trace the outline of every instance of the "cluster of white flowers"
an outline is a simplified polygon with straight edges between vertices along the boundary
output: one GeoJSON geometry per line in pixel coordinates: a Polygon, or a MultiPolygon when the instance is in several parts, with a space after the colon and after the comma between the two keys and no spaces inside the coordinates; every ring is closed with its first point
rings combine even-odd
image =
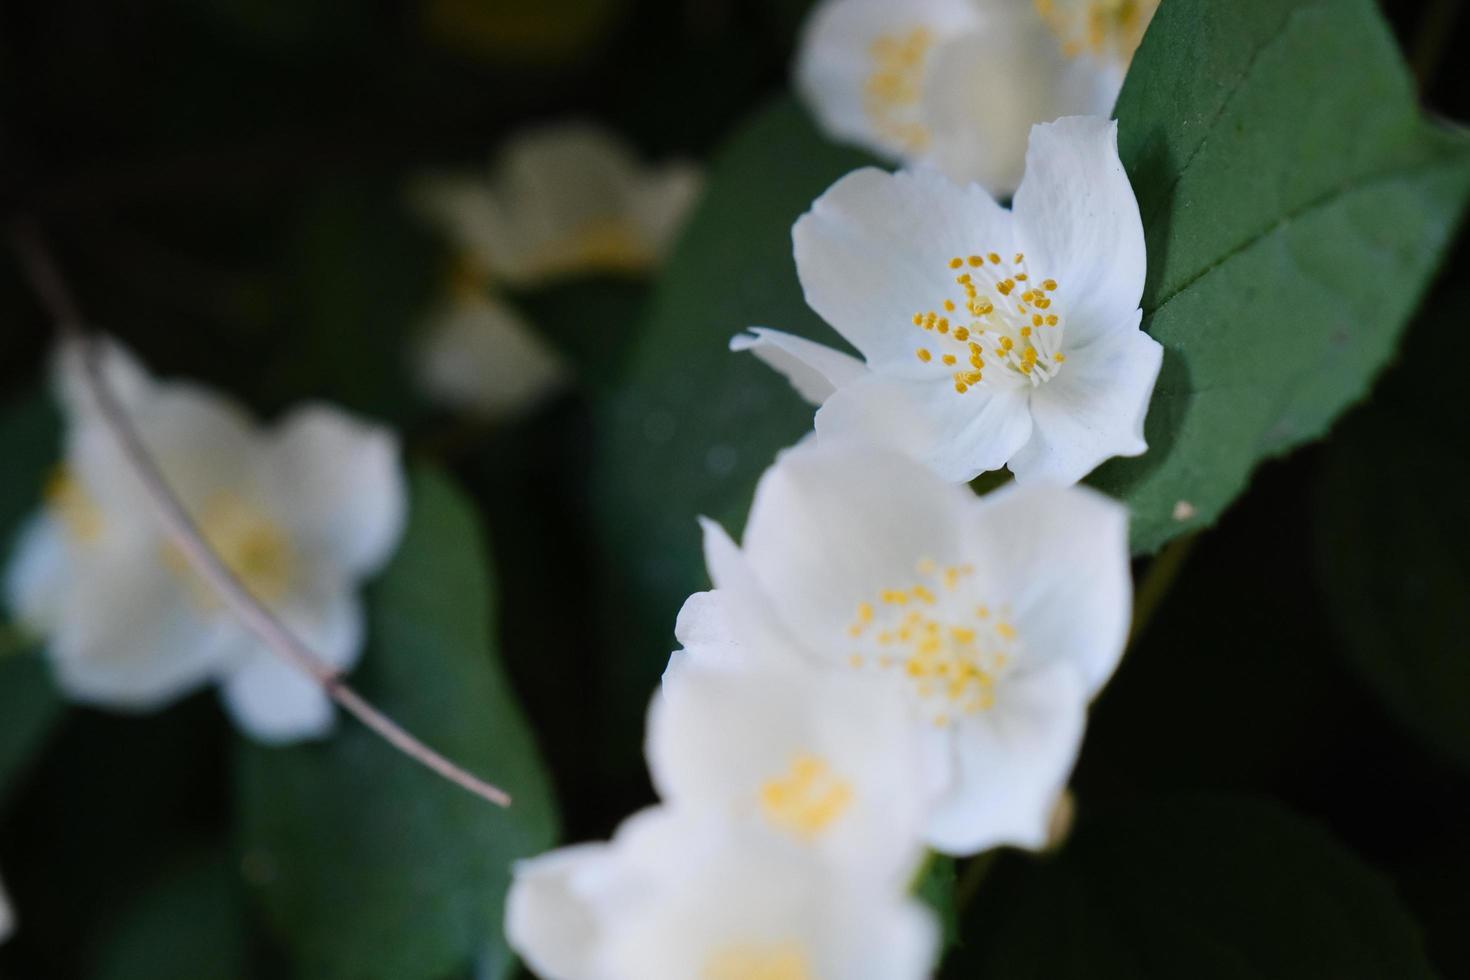
{"type": "Polygon", "coordinates": [[[1001,196],[1015,190],[1021,177],[1027,132],[1031,124],[1070,115],[1104,115],[1110,112],[1134,53],[1158,5],[1156,0],[824,0],[808,22],[798,66],[798,86],[830,135],[868,148],[892,160],[932,165],[958,182],[977,182],[1001,196]]]}
{"type": "Polygon", "coordinates": [[[646,754],[661,804],[630,819],[610,843],[568,848],[519,865],[505,922],[513,946],[547,980],[814,980],[818,978],[913,980],[930,975],[939,948],[935,922],[909,893],[927,850],[964,857],[998,846],[1045,847],[1083,738],[1089,703],[1113,674],[1126,644],[1133,609],[1126,508],[1074,483],[1107,457],[1144,452],[1143,422],[1163,351],[1139,329],[1145,257],[1138,207],[1117,155],[1115,124],[1099,118],[1067,118],[1035,127],[1014,211],[1003,210],[983,189],[931,172],[860,171],[837,182],[794,227],[796,264],[809,304],[862,353],[864,361],[790,334],[759,328],[733,342],[772,364],[820,408],[811,437],[781,454],[759,482],[740,546],[712,521],[704,524],[704,552],[713,590],[689,597],[675,627],[680,643],[649,713],[646,754]],[[979,473],[1009,464],[1018,481],[981,498],[962,485],[979,473]]]}
{"type": "Polygon", "coordinates": [[[698,195],[703,180],[696,169],[682,162],[646,169],[630,148],[612,135],[585,123],[564,123],[527,132],[509,142],[489,178],[437,177],[423,180],[413,193],[420,210],[445,234],[456,254],[446,296],[424,325],[416,360],[420,383],[425,392],[446,406],[492,419],[531,405],[562,384],[567,372],[562,362],[498,290],[540,286],[590,274],[643,275],[659,265],[698,195]]]}
{"type": "MultiPolygon", "coordinates": [[[[59,358],[57,393],[67,421],[65,460],[50,480],[44,506],[23,531],[5,580],[8,603],[26,627],[45,637],[58,685],[72,700],[134,711],[152,710],[207,684],[216,683],[237,727],[260,742],[279,743],[323,736],[334,725],[334,708],[317,683],[267,649],[240,624],[169,542],[155,518],[144,487],[105,422],[83,376],[79,350],[67,347],[59,358]]],[[[364,615],[356,587],[391,557],[406,521],[406,490],[395,436],[325,405],[299,407],[270,431],[261,432],[235,402],[191,383],[155,381],[124,349],[107,345],[102,370],[162,471],[223,563],[302,640],[331,667],[353,666],[364,643],[364,615]]]]}

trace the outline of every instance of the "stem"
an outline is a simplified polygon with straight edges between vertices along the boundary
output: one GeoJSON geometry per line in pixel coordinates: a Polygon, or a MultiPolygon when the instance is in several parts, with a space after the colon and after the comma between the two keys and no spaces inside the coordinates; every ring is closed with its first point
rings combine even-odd
{"type": "Polygon", "coordinates": [[[1134,615],[1128,643],[1130,647],[1137,641],[1153,618],[1183,567],[1198,537],[1197,531],[1180,536],[1170,543],[1153,559],[1136,593],[1134,615]]]}
{"type": "Polygon", "coordinates": [[[72,346],[79,352],[83,378],[98,405],[99,413],[143,486],[172,544],[248,630],[278,656],[316,681],[331,699],[399,751],[454,784],[496,805],[508,806],[511,798],[502,790],[460,768],[404,730],[345,683],[337,670],[325,663],[289,631],[272,612],[257,600],[206,542],[136,430],[106,378],[95,336],[84,327],[80,312],[33,227],[18,226],[11,241],[41,303],[53,319],[64,344],[72,346]]]}

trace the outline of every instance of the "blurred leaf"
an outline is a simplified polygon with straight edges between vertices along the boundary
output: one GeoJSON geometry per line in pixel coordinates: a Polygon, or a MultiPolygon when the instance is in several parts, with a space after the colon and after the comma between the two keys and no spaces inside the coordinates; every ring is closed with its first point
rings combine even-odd
{"type": "MultiPolygon", "coordinates": [[[[61,718],[64,708],[40,655],[26,650],[31,645],[17,624],[0,626],[0,799],[4,798],[9,788],[61,718]]],[[[0,566],[8,565],[14,543],[22,525],[39,506],[46,477],[59,460],[59,418],[48,397],[36,394],[0,417],[0,456],[6,460],[5,480],[0,481],[0,566]]]]}
{"type": "Polygon", "coordinates": [[[703,513],[739,528],[756,481],[776,453],[810,429],[812,410],[792,393],[787,382],[751,357],[729,354],[728,338],[750,324],[769,324],[831,342],[832,332],[806,307],[795,273],[790,235],[792,223],[831,182],[867,161],[861,154],[826,143],[796,105],[783,101],[746,125],[714,163],[708,188],[654,292],[646,324],[636,340],[623,383],[598,411],[606,425],[594,480],[604,536],[610,550],[609,581],[620,592],[606,607],[607,672],[601,690],[608,736],[601,744],[614,760],[613,776],[634,773],[644,708],[672,648],[673,620],[684,597],[706,585],[695,517],[703,513]]]}
{"type": "Polygon", "coordinates": [[[245,743],[241,748],[240,811],[247,867],[270,922],[293,952],[301,975],[316,978],[438,980],[468,966],[490,944],[500,942],[502,907],[512,862],[550,847],[556,836],[554,807],[537,752],[493,652],[490,577],[478,544],[480,532],[460,495],[440,476],[423,471],[414,478],[411,523],[401,550],[369,595],[369,644],[353,682],[381,709],[447,757],[506,788],[516,801],[510,810],[500,810],[415,765],[348,718],[330,742],[276,750],[245,743]]]}
{"type": "Polygon", "coordinates": [[[247,939],[239,873],[229,854],[221,852],[196,855],[153,882],[121,918],[105,944],[95,976],[98,980],[243,980],[247,975],[247,939]]]}
{"type": "Polygon", "coordinates": [[[913,889],[915,895],[932,910],[942,930],[944,948],[949,948],[960,940],[958,910],[956,906],[956,888],[958,882],[955,859],[932,852],[923,867],[913,889]]]}
{"type": "Polygon", "coordinates": [[[1227,5],[1205,0],[1175,0],[1162,6],[1135,60],[1119,102],[1120,150],[1138,195],[1148,243],[1148,281],[1143,300],[1146,329],[1165,346],[1166,358],[1148,418],[1149,454],[1105,465],[1091,481],[1131,504],[1135,550],[1150,551],[1186,528],[1208,525],[1242,491],[1255,465],[1321,435],[1339,412],[1361,397],[1394,348],[1401,326],[1413,311],[1461,214],[1470,180],[1470,141],[1421,120],[1411,79],[1373,0],[1255,0],[1227,5]],[[1182,521],[1172,516],[1182,500],[1194,514],[1182,521]]]}
{"type": "Polygon", "coordinates": [[[631,349],[635,344],[650,290],[649,284],[642,279],[610,276],[580,279],[517,294],[514,298],[516,304],[543,337],[573,365],[585,386],[599,392],[616,384],[621,378],[631,349]]]}
{"type": "Polygon", "coordinates": [[[1227,798],[1193,798],[1154,803],[1088,822],[1057,857],[1037,859],[1011,855],[985,884],[965,919],[965,941],[942,975],[971,980],[993,977],[1007,980],[1193,977],[1205,980],[1363,980],[1433,978],[1418,929],[1400,904],[1388,882],[1359,861],[1319,826],[1272,805],[1227,798]]]}
{"type": "Polygon", "coordinates": [[[279,354],[272,401],[282,406],[307,398],[329,399],[355,411],[400,423],[412,418],[419,407],[408,374],[407,346],[413,331],[434,300],[434,291],[442,285],[442,254],[427,231],[403,209],[397,183],[360,181],[336,185],[321,194],[304,212],[288,270],[295,300],[286,315],[294,324],[279,354]]]}
{"type": "Polygon", "coordinates": [[[1470,484],[1470,446],[1465,441],[1470,415],[1462,390],[1424,381],[1446,363],[1458,363],[1470,355],[1464,324],[1470,312],[1470,287],[1461,281],[1429,304],[1410,336],[1405,355],[1371,403],[1351,418],[1331,444],[1319,489],[1317,564],[1341,644],[1362,675],[1410,730],[1470,766],[1470,645],[1470,527],[1465,520],[1465,487],[1470,484]]]}

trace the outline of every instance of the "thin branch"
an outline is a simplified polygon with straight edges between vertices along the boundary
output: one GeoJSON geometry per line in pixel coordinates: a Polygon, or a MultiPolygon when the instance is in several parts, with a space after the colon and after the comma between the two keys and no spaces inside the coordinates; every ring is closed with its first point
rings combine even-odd
{"type": "Polygon", "coordinates": [[[85,379],[101,415],[145,489],[171,542],[249,631],[277,655],[316,681],[332,700],[404,754],[458,786],[496,805],[509,806],[511,798],[502,790],[469,773],[419,741],[376,708],[343,681],[341,675],[302,643],[272,612],[257,600],[207,543],[167,480],[110,386],[101,362],[101,349],[94,335],[87,330],[77,307],[34,228],[22,224],[13,231],[12,244],[38,296],[65,341],[78,351],[85,379]]]}
{"type": "Polygon", "coordinates": [[[1182,535],[1171,542],[1153,559],[1136,591],[1134,614],[1128,642],[1130,648],[1145,631],[1165,599],[1186,562],[1198,538],[1198,530],[1182,535]]]}

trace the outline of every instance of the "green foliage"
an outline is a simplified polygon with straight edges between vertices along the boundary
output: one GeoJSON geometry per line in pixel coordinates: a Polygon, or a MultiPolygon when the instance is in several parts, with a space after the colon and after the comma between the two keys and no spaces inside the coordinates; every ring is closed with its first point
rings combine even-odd
{"type": "Polygon", "coordinates": [[[100,980],[240,980],[248,976],[244,910],[237,866],[223,850],[195,855],[160,877],[127,909],[103,947],[104,953],[95,975],[100,980]]]}
{"type": "Polygon", "coordinates": [[[606,614],[609,669],[603,692],[615,766],[632,771],[644,707],[671,648],[673,620],[684,597],[705,586],[696,515],[707,515],[739,529],[757,479],[776,453],[810,429],[812,409],[792,393],[787,382],[751,357],[728,353],[728,338],[750,324],[764,324],[830,341],[832,332],[806,307],[795,275],[790,238],[791,224],[831,182],[868,161],[861,154],[825,143],[796,105],[785,101],[758,116],[737,135],[712,166],[707,192],[657,287],[620,388],[598,409],[606,424],[596,478],[602,523],[617,573],[606,614]]]}
{"type": "Polygon", "coordinates": [[[944,976],[977,980],[994,979],[1090,980],[1192,977],[1213,980],[1345,980],[1391,977],[1406,980],[1433,978],[1418,932],[1385,879],[1359,862],[1320,827],[1271,804],[1205,796],[1130,808],[1085,824],[1059,855],[1038,860],[1014,856],[992,876],[965,918],[965,944],[946,967],[944,976]]]}
{"type": "Polygon", "coordinates": [[[1470,654],[1465,641],[1470,632],[1470,525],[1465,522],[1464,486],[1470,485],[1470,449],[1465,440],[1470,414],[1460,389],[1423,381],[1442,364],[1457,362],[1470,354],[1470,342],[1462,328],[1470,305],[1470,288],[1462,281],[1432,302],[1410,336],[1405,356],[1370,404],[1351,418],[1331,448],[1319,489],[1318,565],[1345,653],[1409,728],[1470,766],[1470,654]]]}
{"type": "Polygon", "coordinates": [[[1184,529],[1209,524],[1242,491],[1255,464],[1321,435],[1340,412],[1359,398],[1393,350],[1459,220],[1470,184],[1470,142],[1420,119],[1411,79],[1372,0],[1254,0],[1226,5],[1203,0],[1176,0],[1162,6],[1136,58],[1117,108],[1122,156],[1138,195],[1149,250],[1144,328],[1164,345],[1166,356],[1147,422],[1148,454],[1107,464],[1092,481],[1131,504],[1135,549],[1149,552],[1184,529]]]}
{"type": "Polygon", "coordinates": [[[493,654],[490,579],[478,545],[479,530],[465,502],[441,477],[421,471],[414,480],[410,527],[399,554],[369,594],[369,644],[353,682],[387,714],[455,761],[508,789],[516,802],[503,812],[404,759],[373,734],[347,719],[331,742],[279,750],[241,743],[240,807],[247,865],[268,920],[294,955],[303,976],[440,980],[500,941],[502,905],[512,862],[550,847],[556,837],[554,805],[536,750],[493,654]]]}

